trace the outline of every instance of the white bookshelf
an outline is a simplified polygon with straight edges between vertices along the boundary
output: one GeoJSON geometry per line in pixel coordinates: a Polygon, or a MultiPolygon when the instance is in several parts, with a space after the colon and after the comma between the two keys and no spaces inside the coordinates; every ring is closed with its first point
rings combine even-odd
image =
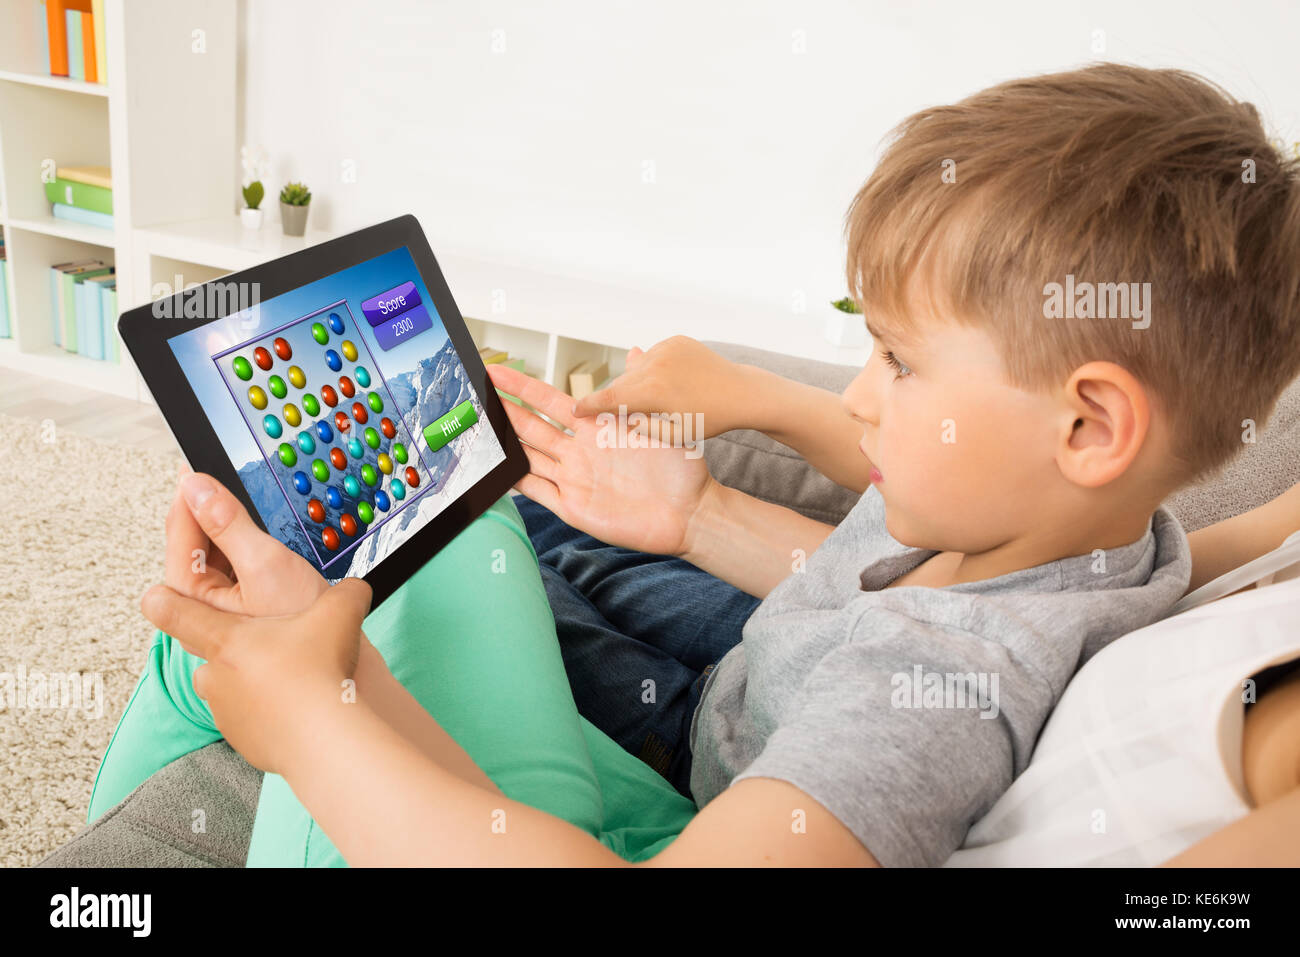
{"type": "Polygon", "coordinates": [[[56,263],[94,257],[116,266],[120,309],[147,301],[149,286],[139,286],[134,251],[136,232],[168,222],[230,214],[237,198],[235,127],[236,0],[106,0],[104,18],[108,82],[90,83],[48,76],[42,72],[38,15],[42,9],[34,0],[0,0],[0,168],[0,215],[13,277],[10,299],[11,339],[0,340],[0,365],[134,399],[144,394],[139,377],[123,348],[120,362],[87,359],[55,347],[48,269],[56,263]],[[114,228],[109,230],[54,219],[44,192],[42,164],[50,159],[59,165],[104,165],[113,171],[114,228]]]}
{"type": "MultiPolygon", "coordinates": [[[[121,311],[173,291],[294,252],[329,238],[333,234],[311,229],[304,238],[285,237],[276,221],[247,231],[239,223],[235,102],[236,0],[106,0],[107,84],[93,84],[40,75],[35,0],[0,0],[0,21],[13,28],[0,35],[0,215],[14,276],[11,292],[11,339],[0,341],[0,368],[10,367],[144,401],[151,398],[123,348],[119,364],[70,355],[54,345],[48,270],[55,263],[94,256],[116,265],[121,311]],[[113,171],[115,229],[107,230],[53,219],[40,177],[41,162],[50,158],[61,164],[108,165],[113,171]],[[193,51],[193,30],[203,29],[204,52],[193,51]]],[[[570,370],[585,359],[606,361],[612,375],[623,370],[627,351],[679,333],[840,363],[862,364],[868,350],[836,348],[823,338],[821,314],[703,301],[687,294],[551,273],[506,262],[490,251],[457,249],[452,238],[430,234],[430,241],[475,341],[523,359],[528,372],[564,389],[570,370]]],[[[267,183],[268,206],[273,205],[277,184],[267,183]]]]}

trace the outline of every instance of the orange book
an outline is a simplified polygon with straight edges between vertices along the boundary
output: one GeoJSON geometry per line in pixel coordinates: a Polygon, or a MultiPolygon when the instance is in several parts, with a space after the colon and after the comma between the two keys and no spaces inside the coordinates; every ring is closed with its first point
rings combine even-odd
{"type": "Polygon", "coordinates": [[[98,82],[95,40],[95,28],[92,13],[84,11],[81,15],[82,22],[84,74],[85,82],[94,83],[98,82]]]}
{"type": "Polygon", "coordinates": [[[47,0],[46,5],[47,26],[51,75],[66,77],[70,75],[68,59],[66,19],[66,11],[72,10],[90,13],[92,9],[91,0],[47,0]]]}

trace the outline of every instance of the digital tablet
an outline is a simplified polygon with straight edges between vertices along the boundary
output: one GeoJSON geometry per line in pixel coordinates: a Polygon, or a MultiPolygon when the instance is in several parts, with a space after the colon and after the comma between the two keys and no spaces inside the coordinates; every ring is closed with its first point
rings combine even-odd
{"type": "Polygon", "coordinates": [[[191,467],[216,477],[241,500],[266,531],[313,564],[327,580],[364,577],[378,604],[527,473],[527,461],[418,221],[408,215],[182,291],[127,312],[118,319],[123,340],[191,467]]]}

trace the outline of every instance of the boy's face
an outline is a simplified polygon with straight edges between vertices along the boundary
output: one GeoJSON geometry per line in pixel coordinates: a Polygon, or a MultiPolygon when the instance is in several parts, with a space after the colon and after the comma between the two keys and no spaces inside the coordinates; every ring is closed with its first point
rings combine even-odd
{"type": "Polygon", "coordinates": [[[864,427],[860,450],[873,463],[872,480],[885,502],[887,531],[902,544],[944,551],[981,552],[1060,521],[1062,478],[1053,458],[1062,423],[1062,405],[1051,395],[1026,392],[1007,383],[1000,354],[988,334],[980,329],[933,317],[926,310],[905,335],[892,331],[888,316],[873,312],[867,322],[875,341],[872,358],[843,394],[843,408],[864,427]]]}

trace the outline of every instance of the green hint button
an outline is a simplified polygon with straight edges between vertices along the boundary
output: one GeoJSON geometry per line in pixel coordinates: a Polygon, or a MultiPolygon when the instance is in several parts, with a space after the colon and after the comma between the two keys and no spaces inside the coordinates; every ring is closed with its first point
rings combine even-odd
{"type": "Polygon", "coordinates": [[[431,452],[439,450],[454,438],[477,422],[477,415],[471,401],[467,399],[423,430],[423,435],[431,452]]]}

